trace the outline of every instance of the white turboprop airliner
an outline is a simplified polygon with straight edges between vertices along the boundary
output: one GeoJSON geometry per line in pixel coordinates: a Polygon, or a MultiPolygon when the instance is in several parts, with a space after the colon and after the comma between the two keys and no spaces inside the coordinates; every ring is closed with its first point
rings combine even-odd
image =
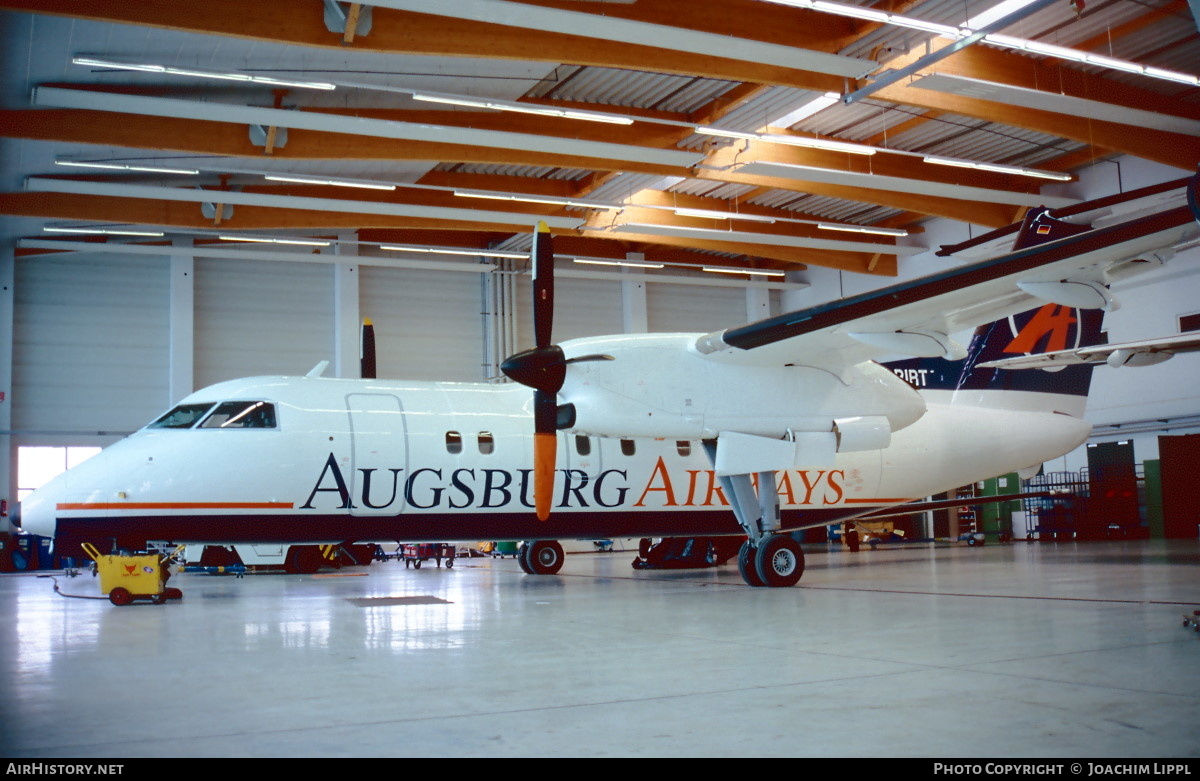
{"type": "MultiPolygon", "coordinates": [[[[57,550],[68,556],[83,542],[136,550],[149,540],[182,543],[293,543],[296,554],[315,544],[391,539],[408,541],[521,540],[520,566],[532,575],[558,572],[564,558],[558,539],[745,535],[738,569],[751,586],[793,586],[803,573],[803,551],[788,531],[837,523],[1058,457],[1085,442],[1091,428],[1082,418],[1090,367],[1030,373],[977,368],[981,360],[1085,346],[1080,309],[1111,309],[1110,282],[1162,262],[1197,235],[1194,178],[1125,198],[1128,220],[1074,206],[1067,215],[1039,209],[1026,217],[1010,252],[926,278],[713,334],[656,334],[597,337],[552,344],[553,254],[543,225],[534,244],[535,348],[506,360],[503,371],[518,384],[441,383],[263,376],[225,382],[197,391],[156,421],[47,484],[22,502],[20,521],[26,532],[55,537],[57,550]],[[979,326],[969,350],[948,336],[979,326]],[[885,354],[913,356],[888,368],[873,360],[885,354]],[[1098,213],[1106,225],[1088,227],[1098,213]]],[[[296,570],[316,565],[296,558],[296,570]]]]}

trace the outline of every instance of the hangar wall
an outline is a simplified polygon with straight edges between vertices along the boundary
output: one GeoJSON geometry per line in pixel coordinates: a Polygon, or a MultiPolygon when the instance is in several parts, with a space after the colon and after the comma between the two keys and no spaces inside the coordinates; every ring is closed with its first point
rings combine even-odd
{"type": "MultiPolygon", "coordinates": [[[[18,445],[106,445],[147,422],[187,393],[172,391],[169,376],[173,358],[171,263],[164,257],[68,256],[18,259],[14,262],[11,421],[18,445]]],[[[191,367],[194,389],[236,377],[270,374],[304,374],[319,362],[335,359],[338,321],[344,318],[335,289],[335,263],[301,263],[196,257],[191,272],[191,367]]],[[[367,316],[375,323],[380,376],[422,380],[479,381],[485,379],[482,274],[373,266],[360,263],[352,322],[367,316]]],[[[748,294],[730,279],[727,287],[647,282],[643,320],[654,330],[714,330],[750,320],[748,294]]],[[[621,276],[612,274],[612,280],[560,278],[557,284],[556,340],[625,331],[621,276]]],[[[521,274],[516,285],[518,349],[530,339],[529,277],[521,274]]]]}

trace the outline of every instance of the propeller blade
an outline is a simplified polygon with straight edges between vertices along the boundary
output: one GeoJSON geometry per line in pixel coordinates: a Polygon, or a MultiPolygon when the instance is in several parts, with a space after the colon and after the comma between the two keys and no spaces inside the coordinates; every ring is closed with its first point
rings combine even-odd
{"type": "Polygon", "coordinates": [[[534,301],[533,321],[536,347],[543,348],[552,345],[552,335],[554,296],[554,274],[552,241],[547,224],[543,221],[539,221],[534,235],[532,252],[534,301]]]}
{"type": "Polygon", "coordinates": [[[607,354],[590,354],[592,355],[579,356],[574,358],[566,359],[563,363],[567,365],[575,363],[602,361],[610,361],[615,360],[615,357],[607,354]]]}
{"type": "Polygon", "coordinates": [[[538,519],[544,521],[548,519],[552,503],[557,444],[557,401],[555,392],[535,390],[534,397],[534,419],[535,424],[534,445],[534,489],[535,511],[538,519]]]}
{"type": "Polygon", "coordinates": [[[377,379],[375,338],[372,320],[368,318],[364,318],[360,336],[360,374],[362,379],[377,379]]]}

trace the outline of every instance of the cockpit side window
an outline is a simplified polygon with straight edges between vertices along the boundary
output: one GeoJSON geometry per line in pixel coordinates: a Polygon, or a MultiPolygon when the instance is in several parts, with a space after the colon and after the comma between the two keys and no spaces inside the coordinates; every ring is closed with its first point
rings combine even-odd
{"type": "Polygon", "coordinates": [[[262,401],[230,401],[220,403],[201,423],[199,428],[209,429],[214,428],[226,429],[241,428],[277,428],[274,404],[262,401]]]}
{"type": "Polygon", "coordinates": [[[179,405],[149,425],[148,428],[165,428],[184,429],[192,427],[195,423],[199,419],[213,407],[213,403],[186,404],[179,405]]]}

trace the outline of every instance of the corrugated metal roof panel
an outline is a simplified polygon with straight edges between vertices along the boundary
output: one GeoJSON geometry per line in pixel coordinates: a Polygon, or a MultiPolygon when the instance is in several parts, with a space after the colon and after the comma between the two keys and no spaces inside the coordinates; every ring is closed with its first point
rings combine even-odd
{"type": "Polygon", "coordinates": [[[528,94],[537,97],[685,113],[698,109],[735,85],[729,81],[601,67],[581,67],[569,70],[560,68],[533,88],[528,94]]]}
{"type": "Polygon", "coordinates": [[[669,188],[668,191],[672,192],[730,200],[737,198],[746,193],[758,189],[753,185],[725,183],[702,179],[688,179],[669,188]]]}
{"type": "MultiPolygon", "coordinates": [[[[664,177],[651,174],[632,174],[624,173],[616,176],[587,195],[588,199],[593,201],[614,202],[623,201],[643,189],[663,189],[667,186],[663,184],[664,177]]],[[[674,180],[670,178],[669,182],[673,184],[674,180]]]]}
{"type": "Polygon", "coordinates": [[[787,87],[771,87],[730,111],[714,124],[724,129],[742,132],[757,132],[820,95],[818,92],[787,87]]]}
{"type": "Polygon", "coordinates": [[[532,178],[577,180],[592,174],[590,170],[535,166],[458,163],[441,163],[433,170],[503,176],[514,176],[532,178]]]}

